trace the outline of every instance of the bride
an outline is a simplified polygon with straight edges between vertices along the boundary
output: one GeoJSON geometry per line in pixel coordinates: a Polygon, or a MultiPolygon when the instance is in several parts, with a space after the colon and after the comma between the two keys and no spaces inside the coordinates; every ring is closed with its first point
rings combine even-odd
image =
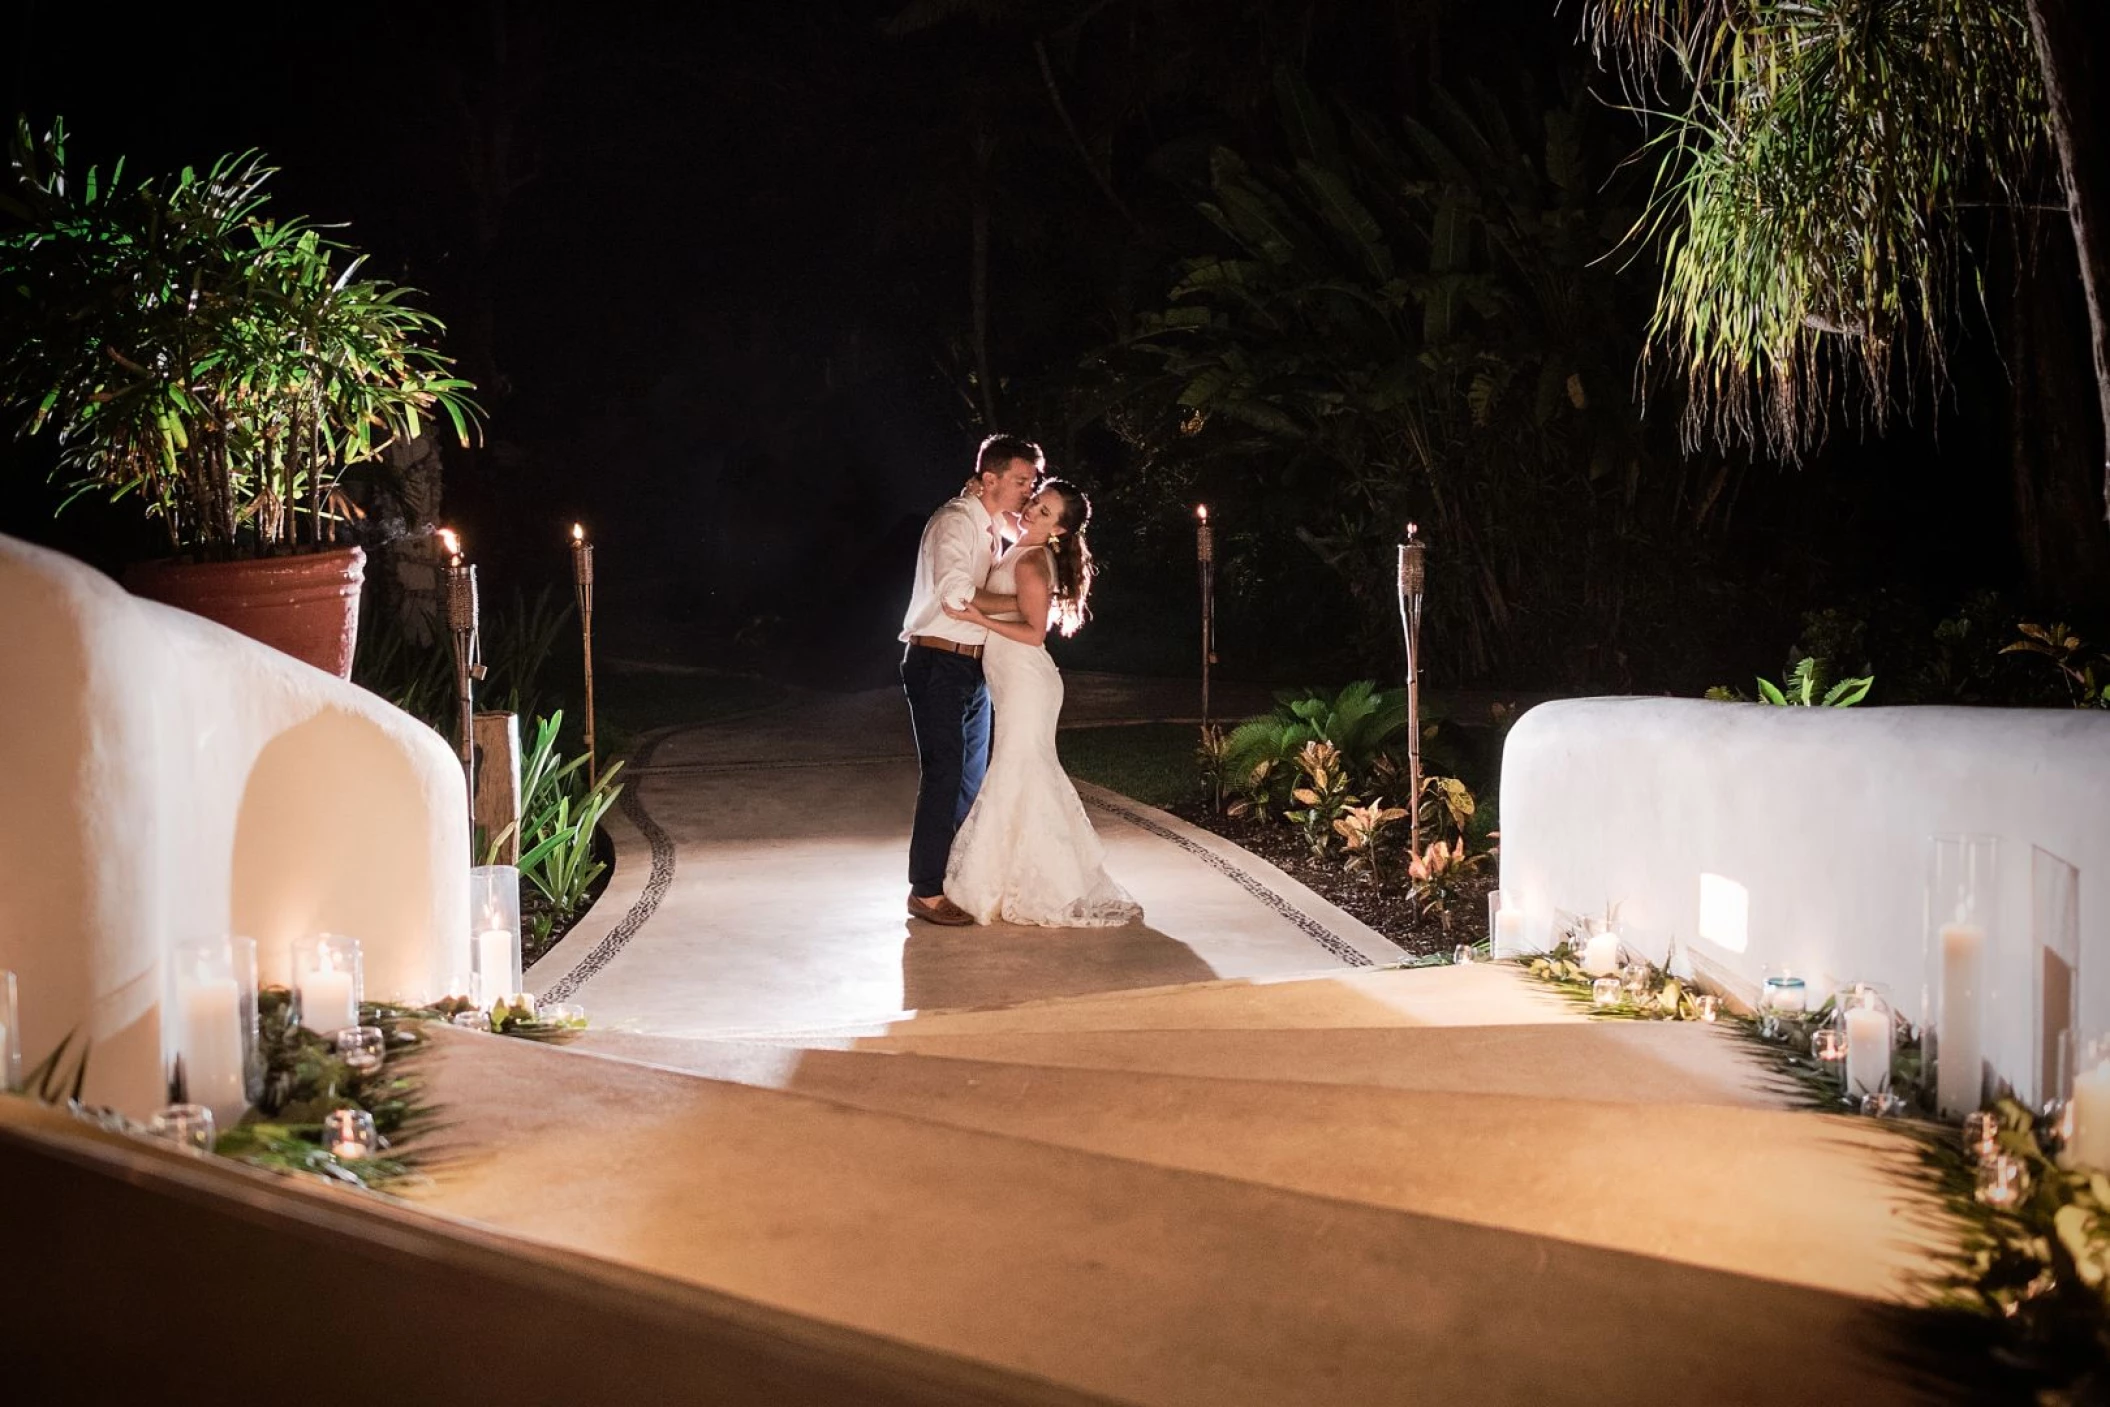
{"type": "Polygon", "coordinates": [[[1051,623],[1067,638],[1081,628],[1094,569],[1084,535],[1090,516],[1089,500],[1065,480],[1048,479],[1020,513],[1021,537],[989,574],[987,592],[1017,597],[1018,612],[992,616],[972,604],[946,613],[986,627],[990,634],[982,664],[995,720],[993,751],[984,783],[953,844],[944,882],[945,895],[981,923],[1002,922],[1053,927],[1112,927],[1142,918],[1140,906],[1104,872],[1104,850],[1057,756],[1056,729],[1064,692],[1060,673],[1043,644],[1051,623]]]}

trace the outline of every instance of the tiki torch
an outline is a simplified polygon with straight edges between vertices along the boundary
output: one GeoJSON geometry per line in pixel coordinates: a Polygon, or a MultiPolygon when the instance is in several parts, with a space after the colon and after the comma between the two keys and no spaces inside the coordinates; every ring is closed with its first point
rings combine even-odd
{"type": "Polygon", "coordinates": [[[1208,728],[1211,718],[1210,689],[1211,667],[1215,661],[1214,635],[1214,530],[1209,521],[1206,505],[1198,505],[1196,510],[1197,526],[1197,556],[1200,586],[1201,618],[1201,707],[1203,728],[1208,728]]]}
{"type": "Polygon", "coordinates": [[[570,535],[574,584],[582,632],[582,651],[584,678],[584,744],[588,761],[590,785],[597,784],[597,759],[595,745],[595,707],[592,635],[593,624],[594,548],[587,540],[582,525],[575,522],[570,535]]]}
{"type": "Polygon", "coordinates": [[[1406,537],[1398,548],[1398,601],[1407,657],[1407,718],[1410,779],[1410,797],[1408,805],[1411,820],[1410,843],[1417,856],[1421,849],[1420,799],[1422,786],[1421,733],[1419,715],[1420,638],[1425,587],[1425,545],[1418,540],[1418,525],[1411,522],[1406,525],[1406,537]]]}
{"type": "Polygon", "coordinates": [[[475,809],[475,782],[473,681],[483,677],[485,668],[480,661],[479,610],[475,566],[463,562],[460,539],[453,530],[442,528],[439,533],[450,560],[445,570],[448,626],[452,637],[460,712],[460,753],[468,789],[470,820],[473,828],[475,809]]]}

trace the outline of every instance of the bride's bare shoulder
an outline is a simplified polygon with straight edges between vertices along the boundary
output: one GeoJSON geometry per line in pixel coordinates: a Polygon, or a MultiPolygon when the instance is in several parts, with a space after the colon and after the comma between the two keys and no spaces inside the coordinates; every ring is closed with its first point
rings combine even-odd
{"type": "Polygon", "coordinates": [[[1052,581],[1052,569],[1050,555],[1044,547],[1036,546],[1018,553],[1014,569],[1018,572],[1032,575],[1044,581],[1052,581]]]}

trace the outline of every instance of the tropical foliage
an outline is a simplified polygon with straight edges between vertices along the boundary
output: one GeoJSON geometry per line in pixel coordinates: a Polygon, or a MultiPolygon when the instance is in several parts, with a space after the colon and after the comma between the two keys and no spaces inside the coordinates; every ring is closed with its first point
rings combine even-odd
{"type": "Polygon", "coordinates": [[[2029,197],[2046,133],[2038,63],[2023,0],[1591,0],[1585,27],[1601,54],[1621,65],[1635,97],[1656,121],[1653,199],[1634,236],[1660,245],[1664,262],[1651,348],[1685,392],[1685,441],[1749,442],[1794,458],[1823,436],[1828,414],[1844,392],[1880,427],[1904,371],[1940,377],[1958,306],[1976,287],[1968,209],[1987,200],[2013,206],[2029,197]]]}
{"type": "Polygon", "coordinates": [[[2020,638],[2002,648],[2001,653],[2030,655],[2049,660],[2065,685],[2075,707],[2110,709],[2110,657],[2099,653],[2090,658],[2084,640],[2069,627],[2062,623],[2045,626],[2023,621],[2017,625],[2020,638]]]}
{"type": "MultiPolygon", "coordinates": [[[[536,900],[524,914],[532,942],[546,942],[555,924],[573,919],[608,865],[595,854],[598,826],[623,790],[616,780],[624,765],[618,761],[589,782],[584,770],[589,759],[584,752],[566,761],[556,746],[564,718],[561,710],[537,721],[535,736],[522,764],[519,870],[531,887],[536,900]]],[[[486,863],[495,863],[513,828],[509,826],[488,842],[486,863]]]]}
{"type": "Polygon", "coordinates": [[[1453,672],[1480,676],[1529,652],[1572,652],[1575,638],[1616,641],[1632,577],[1669,570],[1672,556],[1644,539],[1705,524],[1723,488],[1711,464],[1671,471],[1660,504],[1646,503],[1651,458],[1630,399],[1636,344],[1620,331],[1645,318],[1646,285],[1603,257],[1640,212],[1617,175],[1607,182],[1597,107],[1578,76],[1550,103],[1530,94],[1504,101],[1482,88],[1432,91],[1429,118],[1388,121],[1320,96],[1287,71],[1275,77],[1280,144],[1266,153],[1216,149],[1196,201],[1216,247],[1186,258],[1163,306],[1141,320],[1111,363],[1129,369],[1114,422],[1157,463],[1206,462],[1215,480],[1237,475],[1261,493],[1244,511],[1282,517],[1358,607],[1349,625],[1365,649],[1397,650],[1397,620],[1390,596],[1377,593],[1403,522],[1419,520],[1431,542],[1430,591],[1444,602],[1433,645],[1453,672]]]}
{"type": "Polygon", "coordinates": [[[336,489],[341,473],[443,419],[466,444],[476,415],[469,388],[432,344],[442,326],[412,301],[414,291],[360,274],[365,257],[305,220],[266,216],[271,167],[252,151],[163,177],[128,180],[121,161],[108,173],[71,170],[62,123],[38,139],[23,118],[13,132],[0,218],[0,402],[20,436],[52,435],[74,491],[132,500],[164,527],[171,548],[223,556],[332,541],[351,505],[336,489]]]}
{"type": "MultiPolygon", "coordinates": [[[[1425,775],[1416,805],[1386,804],[1385,797],[1409,794],[1411,769],[1404,747],[1405,697],[1364,679],[1337,690],[1280,693],[1274,713],[1247,720],[1228,732],[1206,729],[1194,758],[1203,790],[1234,819],[1296,827],[1310,860],[1333,864],[1338,844],[1340,867],[1381,892],[1403,877],[1420,913],[1437,918],[1448,932],[1459,899],[1485,889],[1481,874],[1494,851],[1481,844],[1495,838],[1479,828],[1490,818],[1466,782],[1455,776],[1425,775]],[[1399,825],[1417,813],[1426,841],[1418,850],[1409,841],[1411,827],[1399,825]]],[[[1434,724],[1424,723],[1424,744],[1434,737],[1434,724]]]]}

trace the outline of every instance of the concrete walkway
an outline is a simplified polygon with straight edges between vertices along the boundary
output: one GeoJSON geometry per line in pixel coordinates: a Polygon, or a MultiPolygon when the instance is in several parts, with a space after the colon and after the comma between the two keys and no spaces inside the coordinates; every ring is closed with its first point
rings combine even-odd
{"type": "MultiPolygon", "coordinates": [[[[1055,931],[1003,925],[951,930],[906,919],[906,851],[917,774],[905,705],[896,689],[849,695],[804,694],[764,714],[659,736],[633,762],[620,812],[609,824],[618,856],[611,884],[588,916],[528,972],[530,990],[583,1003],[596,1025],[662,1034],[706,1035],[892,1021],[918,1010],[1015,1004],[1019,1001],[1224,978],[1260,979],[1400,961],[1396,946],[1275,868],[1166,814],[1091,787],[1080,787],[1109,851],[1109,868],[1145,906],[1145,923],[1120,929],[1055,931]]],[[[1066,722],[1153,717],[1167,702],[1148,686],[1086,675],[1071,683],[1066,722]]]]}

